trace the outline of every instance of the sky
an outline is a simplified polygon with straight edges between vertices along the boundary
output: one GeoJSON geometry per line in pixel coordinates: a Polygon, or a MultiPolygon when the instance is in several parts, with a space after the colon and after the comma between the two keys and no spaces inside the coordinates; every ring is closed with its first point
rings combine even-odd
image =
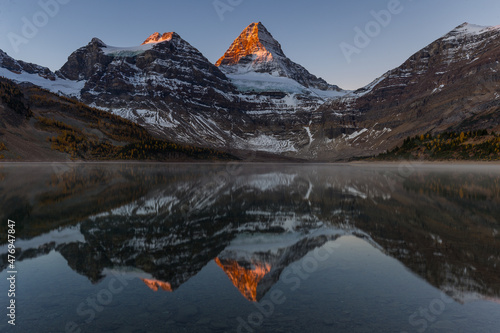
{"type": "Polygon", "coordinates": [[[59,69],[73,51],[88,44],[94,36],[111,46],[132,46],[141,44],[152,33],[174,31],[203,53],[213,64],[222,56],[232,42],[246,26],[253,22],[262,22],[280,43],[285,54],[293,61],[302,65],[313,74],[345,89],[356,89],[364,86],[391,69],[397,67],[416,52],[464,22],[487,26],[500,25],[500,0],[307,0],[140,0],[0,0],[0,48],[14,58],[48,67],[53,70],[59,69]]]}

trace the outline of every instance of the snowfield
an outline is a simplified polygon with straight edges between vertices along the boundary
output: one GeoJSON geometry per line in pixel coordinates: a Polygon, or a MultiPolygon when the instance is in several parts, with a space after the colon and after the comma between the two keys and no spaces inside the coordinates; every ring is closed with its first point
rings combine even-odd
{"type": "Polygon", "coordinates": [[[57,78],[53,81],[49,79],[44,78],[37,74],[32,74],[24,72],[18,74],[4,68],[0,67],[0,75],[17,83],[31,83],[45,89],[57,94],[79,98],[80,97],[80,93],[84,86],[87,81],[76,81],[68,80],[57,78]]]}

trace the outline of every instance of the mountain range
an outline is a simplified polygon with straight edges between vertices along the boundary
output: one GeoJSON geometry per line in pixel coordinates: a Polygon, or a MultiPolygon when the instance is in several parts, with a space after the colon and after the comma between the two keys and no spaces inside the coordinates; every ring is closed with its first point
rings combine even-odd
{"type": "MultiPolygon", "coordinates": [[[[406,137],[429,133],[436,134],[448,131],[490,130],[500,132],[500,27],[485,27],[464,23],[416,53],[397,68],[391,70],[365,87],[354,91],[344,90],[312,74],[286,56],[280,44],[261,22],[250,25],[238,36],[219,60],[214,65],[204,55],[175,32],[153,34],[137,47],[113,47],[96,38],[70,55],[67,62],[56,73],[45,67],[16,60],[0,50],[0,75],[10,80],[26,95],[27,83],[49,90],[55,98],[71,98],[90,107],[127,119],[143,127],[156,139],[226,151],[241,157],[245,151],[259,151],[283,157],[320,161],[346,160],[355,157],[376,155],[400,145],[406,137]]],[[[17,153],[12,133],[29,136],[17,127],[7,126],[1,119],[2,125],[0,140],[12,154],[6,154],[7,159],[23,155],[17,153]]],[[[24,140],[33,146],[46,141],[52,135],[40,133],[39,137],[24,140]]],[[[3,99],[0,108],[5,113],[13,112],[3,99]]]]}

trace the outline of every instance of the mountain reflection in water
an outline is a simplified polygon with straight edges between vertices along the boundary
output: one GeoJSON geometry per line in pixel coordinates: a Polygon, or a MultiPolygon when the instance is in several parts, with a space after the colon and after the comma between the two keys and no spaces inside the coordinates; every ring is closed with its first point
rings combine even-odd
{"type": "MultiPolygon", "coordinates": [[[[134,271],[147,287],[155,291],[174,292],[213,261],[248,301],[260,301],[280,279],[285,269],[314,250],[345,235],[362,239],[403,264],[414,273],[459,302],[480,299],[498,302],[500,293],[500,171],[494,167],[420,167],[402,172],[398,167],[376,167],[317,165],[245,165],[229,168],[225,165],[76,164],[44,166],[0,167],[2,220],[11,219],[17,222],[17,262],[41,257],[55,250],[64,257],[69,267],[95,284],[104,278],[107,270],[134,271]]],[[[6,225],[2,225],[1,270],[7,267],[6,225]]]]}

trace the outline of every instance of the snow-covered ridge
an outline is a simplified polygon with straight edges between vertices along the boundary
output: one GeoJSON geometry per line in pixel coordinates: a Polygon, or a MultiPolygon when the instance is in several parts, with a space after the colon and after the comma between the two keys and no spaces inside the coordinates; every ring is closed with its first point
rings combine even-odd
{"type": "Polygon", "coordinates": [[[58,77],[57,76],[55,80],[51,80],[43,77],[38,74],[32,74],[25,72],[16,73],[1,67],[0,68],[0,76],[4,77],[13,81],[17,83],[29,83],[33,84],[57,94],[58,94],[80,98],[80,92],[83,88],[86,81],[75,81],[63,79],[58,77]]]}
{"type": "Polygon", "coordinates": [[[174,36],[178,36],[175,32],[171,32],[165,33],[161,35],[157,32],[155,32],[145,40],[142,44],[138,46],[124,47],[117,47],[108,45],[99,40],[99,43],[105,55],[108,55],[118,57],[133,57],[152,49],[155,45],[160,43],[172,41],[174,36]]]}
{"type": "Polygon", "coordinates": [[[365,95],[371,92],[377,85],[383,81],[389,76],[390,72],[388,72],[376,79],[364,87],[352,92],[350,92],[344,97],[348,98],[355,97],[360,97],[365,95]]]}
{"type": "MultiPolygon", "coordinates": [[[[473,39],[473,40],[467,42],[457,41],[466,38],[479,37],[484,34],[490,32],[500,32],[500,26],[484,26],[468,23],[464,23],[457,27],[439,39],[452,45],[452,47],[447,48],[445,51],[448,57],[448,65],[463,59],[456,56],[458,51],[465,51],[464,57],[468,60],[474,61],[478,58],[473,59],[469,53],[475,50],[479,43],[473,39]]],[[[427,73],[427,63],[419,65],[418,71],[413,71],[410,69],[406,69],[402,70],[398,68],[389,71],[366,86],[348,94],[344,98],[359,98],[373,91],[377,86],[385,88],[389,88],[393,86],[382,84],[387,79],[410,78],[416,75],[422,75],[427,73]]],[[[432,93],[439,92],[444,86],[437,85],[432,93]]],[[[445,72],[437,72],[436,75],[440,75],[445,74],[445,72]]],[[[427,58],[423,57],[420,61],[427,61],[427,58]]],[[[429,46],[422,50],[428,52],[429,46]]]]}
{"type": "MultiPolygon", "coordinates": [[[[23,250],[32,249],[36,249],[48,244],[52,243],[56,246],[73,242],[85,242],[85,238],[80,229],[80,224],[73,226],[65,227],[58,229],[52,230],[48,232],[35,237],[31,239],[22,239],[20,238],[16,239],[16,247],[23,250]]],[[[0,245],[0,255],[7,254],[8,252],[8,244],[0,245]]]]}
{"type": "Polygon", "coordinates": [[[468,38],[472,38],[483,35],[486,33],[495,32],[500,32],[500,26],[484,26],[467,23],[464,23],[448,33],[441,38],[445,41],[450,42],[454,41],[457,39],[468,38]]]}
{"type": "Polygon", "coordinates": [[[460,34],[477,35],[492,31],[499,30],[500,30],[500,25],[498,26],[484,26],[473,24],[468,23],[464,23],[453,30],[448,34],[460,34]]]}
{"type": "Polygon", "coordinates": [[[17,83],[30,83],[55,93],[65,95],[67,96],[80,97],[80,92],[85,84],[85,81],[73,81],[64,79],[58,76],[48,69],[48,68],[14,59],[1,50],[0,51],[0,76],[4,77],[17,83]]]}
{"type": "Polygon", "coordinates": [[[226,75],[238,89],[240,91],[244,92],[251,91],[255,92],[268,91],[280,91],[290,93],[305,93],[306,88],[290,78],[277,76],[266,73],[249,72],[245,71],[226,75]]]}
{"type": "Polygon", "coordinates": [[[238,89],[239,91],[246,92],[252,91],[253,92],[274,91],[299,94],[310,94],[323,99],[334,98],[340,97],[346,95],[349,91],[324,90],[313,88],[307,88],[291,78],[279,76],[275,73],[265,73],[251,72],[244,70],[226,75],[238,89]]]}
{"type": "Polygon", "coordinates": [[[143,44],[145,45],[141,45],[132,47],[116,47],[107,45],[104,47],[102,49],[105,55],[109,55],[117,57],[133,57],[143,53],[153,48],[155,44],[143,44]]]}

